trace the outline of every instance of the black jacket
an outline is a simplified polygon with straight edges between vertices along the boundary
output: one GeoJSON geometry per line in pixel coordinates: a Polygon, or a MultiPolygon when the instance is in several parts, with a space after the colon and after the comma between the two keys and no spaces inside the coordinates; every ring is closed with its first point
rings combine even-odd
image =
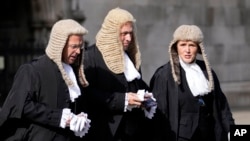
{"type": "Polygon", "coordinates": [[[30,63],[25,64],[21,66],[16,73],[13,85],[6,99],[1,111],[0,116],[0,128],[1,132],[0,137],[1,141],[4,140],[12,141],[16,140],[25,141],[43,141],[47,140],[54,141],[70,141],[77,140],[72,131],[68,129],[63,129],[59,127],[63,107],[64,108],[76,108],[75,105],[70,102],[68,87],[66,85],[56,64],[45,55],[39,58],[34,60],[30,63]]]}
{"type": "Polygon", "coordinates": [[[87,102],[89,118],[91,119],[91,127],[88,134],[89,140],[107,141],[111,141],[116,140],[125,134],[129,136],[134,138],[135,141],[139,136],[142,137],[143,133],[143,129],[145,117],[143,111],[140,109],[133,109],[132,112],[124,112],[125,102],[125,92],[136,92],[140,89],[148,89],[147,84],[141,79],[136,79],[131,82],[127,82],[124,73],[119,74],[115,74],[108,69],[104,61],[100,52],[97,47],[94,45],[87,48],[85,52],[85,56],[84,63],[86,77],[90,85],[85,90],[87,102]]]}
{"type": "MultiPolygon", "coordinates": [[[[176,141],[179,134],[180,116],[179,97],[180,99],[180,87],[184,84],[177,85],[174,81],[172,75],[170,63],[167,63],[156,70],[150,82],[150,87],[156,99],[157,99],[158,107],[156,115],[154,118],[154,130],[155,132],[154,139],[158,141],[168,140],[171,141],[176,141]]],[[[214,90],[208,95],[212,97],[209,101],[211,105],[212,112],[212,116],[214,120],[214,130],[211,132],[214,132],[216,138],[215,141],[226,141],[229,130],[230,124],[234,124],[234,120],[228,104],[227,100],[220,87],[219,82],[215,73],[213,72],[214,83],[215,85],[214,90]]],[[[197,61],[198,66],[199,65],[206,76],[207,76],[204,63],[203,61],[197,61]]],[[[193,126],[191,122],[186,124],[186,126],[193,126]]],[[[186,129],[193,129],[190,127],[186,129]]],[[[190,131],[185,131],[188,132],[190,131]]]]}

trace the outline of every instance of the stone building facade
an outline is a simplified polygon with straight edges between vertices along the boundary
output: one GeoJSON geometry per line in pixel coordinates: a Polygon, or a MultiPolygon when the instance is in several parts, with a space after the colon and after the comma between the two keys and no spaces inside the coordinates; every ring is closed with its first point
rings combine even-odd
{"type": "MultiPolygon", "coordinates": [[[[172,34],[177,27],[182,24],[195,24],[201,27],[204,33],[205,39],[205,48],[212,67],[216,72],[220,80],[222,88],[228,98],[231,105],[236,107],[241,106],[250,107],[250,61],[249,57],[250,51],[250,17],[248,13],[250,12],[250,0],[153,0],[62,0],[30,0],[25,4],[16,0],[10,0],[7,2],[1,2],[7,4],[11,2],[20,4],[15,7],[11,14],[13,16],[12,23],[8,21],[9,19],[2,9],[1,15],[5,20],[4,24],[0,23],[0,40],[7,37],[12,40],[23,40],[32,39],[39,42],[46,43],[51,25],[57,20],[61,18],[76,18],[90,31],[86,37],[90,44],[95,43],[95,36],[99,29],[108,11],[113,8],[118,7],[124,8],[130,11],[135,17],[137,21],[137,33],[142,55],[142,70],[144,79],[148,83],[156,68],[168,61],[168,44],[172,38],[172,34]]],[[[4,62],[0,55],[0,73],[3,73],[6,67],[2,66],[1,70],[1,62],[4,62]]],[[[0,48],[4,47],[1,44],[0,48]]]]}

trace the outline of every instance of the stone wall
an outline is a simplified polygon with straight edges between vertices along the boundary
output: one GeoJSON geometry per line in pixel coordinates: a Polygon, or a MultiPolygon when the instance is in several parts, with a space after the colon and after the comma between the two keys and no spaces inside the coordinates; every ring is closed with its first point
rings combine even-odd
{"type": "MultiPolygon", "coordinates": [[[[142,70],[144,79],[148,84],[154,72],[158,67],[164,64],[169,60],[168,52],[168,46],[172,38],[172,34],[177,27],[182,24],[196,24],[203,30],[205,38],[205,48],[212,67],[216,72],[221,83],[221,88],[225,93],[231,105],[236,107],[241,106],[250,107],[250,61],[249,57],[250,49],[250,0],[70,0],[72,1],[64,0],[47,0],[45,1],[41,0],[21,2],[15,0],[3,1],[0,16],[2,20],[1,25],[1,29],[0,40],[9,40],[13,45],[15,40],[24,41],[30,38],[44,42],[47,42],[49,31],[52,25],[57,19],[75,17],[80,21],[84,21],[86,15],[86,20],[83,24],[90,31],[86,37],[89,44],[95,43],[95,36],[100,28],[104,18],[109,10],[116,7],[124,8],[128,10],[133,14],[137,21],[137,33],[142,55],[142,70]],[[8,16],[4,13],[7,9],[12,9],[8,16]]],[[[3,62],[7,59],[0,55],[0,75],[6,77],[6,74],[1,72],[7,64],[3,62]]],[[[6,72],[10,73],[7,68],[6,72]]],[[[1,85],[1,88],[6,86],[1,85]]]]}

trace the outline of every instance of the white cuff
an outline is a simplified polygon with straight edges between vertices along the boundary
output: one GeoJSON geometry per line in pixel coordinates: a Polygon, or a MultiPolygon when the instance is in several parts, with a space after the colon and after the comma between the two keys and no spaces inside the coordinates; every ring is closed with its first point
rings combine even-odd
{"type": "Polygon", "coordinates": [[[128,107],[128,99],[129,101],[128,97],[128,93],[125,93],[125,101],[124,112],[126,112],[128,107]]]}
{"type": "Polygon", "coordinates": [[[73,112],[72,114],[71,109],[65,108],[64,108],[62,112],[62,118],[61,116],[60,126],[61,128],[65,128],[66,126],[66,122],[71,119],[72,115],[73,117],[73,112]]]}

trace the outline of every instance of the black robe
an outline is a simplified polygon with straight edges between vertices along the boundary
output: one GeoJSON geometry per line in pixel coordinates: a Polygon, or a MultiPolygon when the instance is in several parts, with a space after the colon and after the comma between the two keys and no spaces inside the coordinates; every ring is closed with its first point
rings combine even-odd
{"type": "Polygon", "coordinates": [[[141,108],[134,109],[130,112],[131,111],[124,112],[125,102],[125,92],[134,92],[136,93],[138,89],[143,89],[147,90],[148,88],[147,84],[141,79],[136,79],[131,82],[127,82],[124,73],[116,74],[110,71],[107,67],[98,48],[94,45],[87,48],[85,52],[85,56],[84,63],[86,78],[90,85],[85,90],[87,97],[87,102],[89,118],[91,119],[91,127],[87,136],[89,140],[108,141],[114,141],[119,140],[122,136],[126,135],[128,137],[134,139],[126,139],[131,141],[136,140],[143,140],[146,134],[144,126],[148,126],[144,124],[146,119],[145,115],[141,108]]]}
{"type": "MultiPolygon", "coordinates": [[[[167,63],[157,69],[152,78],[150,82],[150,89],[153,93],[158,102],[157,113],[153,119],[154,125],[153,129],[154,133],[154,137],[155,141],[162,141],[167,140],[172,141],[176,141],[178,136],[180,135],[179,132],[180,124],[182,124],[180,120],[181,119],[180,114],[181,109],[180,108],[180,99],[181,91],[183,88],[190,93],[190,90],[188,90],[183,86],[186,82],[182,82],[182,84],[178,85],[174,82],[172,73],[170,63],[167,63]]],[[[220,87],[219,80],[213,70],[212,72],[214,80],[214,89],[207,97],[207,101],[212,112],[213,125],[210,127],[213,127],[213,131],[212,131],[216,138],[214,139],[217,141],[227,141],[227,137],[229,130],[230,125],[234,124],[234,120],[228,104],[227,100],[220,87]]],[[[194,126],[192,122],[196,119],[199,120],[199,114],[194,113],[190,123],[188,119],[185,124],[188,126],[194,126]]],[[[207,77],[205,66],[203,61],[196,60],[198,64],[203,72],[207,77]]],[[[187,132],[188,133],[195,133],[192,131],[182,131],[183,133],[187,132]]],[[[192,129],[197,127],[187,127],[187,129],[192,129]]],[[[182,77],[186,76],[182,73],[182,77]]],[[[187,81],[182,78],[181,80],[187,81]]]]}
{"type": "MultiPolygon", "coordinates": [[[[13,85],[6,99],[1,111],[0,116],[0,137],[1,141],[4,140],[12,141],[13,140],[36,141],[74,141],[78,139],[68,128],[64,129],[60,128],[59,126],[62,114],[62,108],[76,108],[74,103],[70,102],[68,87],[66,85],[56,64],[45,55],[39,58],[34,60],[30,63],[25,64],[20,66],[15,76],[13,85]]],[[[74,110],[71,112],[75,112],[74,110]]]]}

